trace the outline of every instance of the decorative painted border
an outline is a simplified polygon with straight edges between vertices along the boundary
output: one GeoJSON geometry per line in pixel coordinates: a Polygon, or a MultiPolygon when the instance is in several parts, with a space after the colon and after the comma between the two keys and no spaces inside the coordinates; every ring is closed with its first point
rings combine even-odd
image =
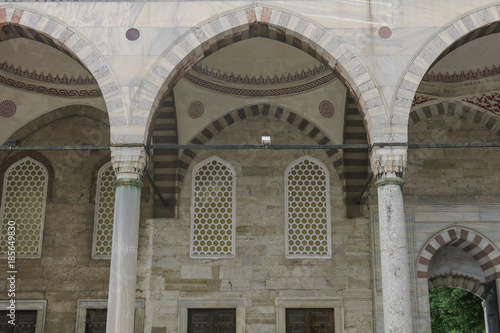
{"type": "Polygon", "coordinates": [[[301,72],[289,73],[286,76],[282,73],[279,77],[277,73],[272,76],[265,77],[262,75],[252,75],[250,78],[247,74],[242,77],[242,75],[238,73],[232,73],[222,72],[219,70],[197,64],[191,68],[195,72],[206,77],[231,83],[251,85],[273,85],[289,83],[307,79],[321,74],[326,72],[328,68],[322,64],[318,66],[315,65],[312,69],[307,67],[307,70],[302,69],[301,72]]]}
{"type": "Polygon", "coordinates": [[[416,94],[414,98],[412,103],[412,107],[415,106],[431,101],[437,100],[437,98],[433,98],[426,96],[422,95],[418,95],[416,94]]]}
{"type": "Polygon", "coordinates": [[[16,80],[0,75],[0,83],[11,87],[24,90],[43,94],[56,96],[63,97],[99,97],[103,96],[103,95],[100,89],[81,90],[71,89],[67,89],[51,88],[38,85],[31,84],[16,80]]]}
{"type": "Polygon", "coordinates": [[[54,77],[51,73],[45,74],[42,71],[39,75],[36,70],[30,71],[27,67],[23,70],[21,66],[16,68],[13,64],[9,65],[6,60],[0,64],[0,69],[8,73],[21,77],[32,80],[54,84],[75,85],[96,85],[97,81],[93,77],[89,76],[82,77],[81,75],[76,78],[72,76],[68,78],[66,74],[61,77],[57,73],[54,77]]]}
{"type": "Polygon", "coordinates": [[[443,75],[441,72],[435,73],[434,71],[428,72],[423,76],[423,81],[434,82],[440,82],[453,83],[466,81],[471,80],[477,80],[483,78],[500,74],[500,67],[496,67],[495,65],[492,65],[491,68],[486,67],[482,70],[478,68],[475,71],[471,69],[467,71],[461,71],[459,74],[455,71],[451,74],[447,72],[443,75]]]}
{"type": "Polygon", "coordinates": [[[500,93],[496,92],[492,92],[494,93],[482,94],[478,96],[472,96],[462,99],[462,101],[475,105],[484,109],[496,115],[500,115],[500,93]]]}
{"type": "Polygon", "coordinates": [[[417,278],[428,278],[428,271],[431,258],[438,249],[444,246],[454,246],[470,254],[477,261],[484,273],[486,282],[489,282],[500,277],[500,252],[492,242],[478,232],[458,226],[443,230],[438,234],[431,238],[425,245],[418,258],[417,265],[417,278]]]}
{"type": "Polygon", "coordinates": [[[266,97],[279,96],[299,93],[313,89],[330,82],[337,77],[333,72],[329,74],[311,82],[293,87],[272,89],[263,89],[257,90],[228,87],[203,80],[187,73],[184,76],[187,80],[197,85],[210,90],[222,93],[241,96],[262,97],[266,97]]]}

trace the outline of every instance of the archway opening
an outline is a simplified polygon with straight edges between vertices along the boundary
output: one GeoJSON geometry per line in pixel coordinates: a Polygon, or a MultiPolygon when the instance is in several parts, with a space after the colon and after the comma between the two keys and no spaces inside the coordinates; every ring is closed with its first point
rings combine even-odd
{"type": "Polygon", "coordinates": [[[485,327],[484,312],[481,298],[466,290],[458,288],[446,287],[430,290],[429,297],[431,316],[431,321],[432,333],[460,333],[464,332],[473,333],[481,333],[485,332],[485,327]]]}

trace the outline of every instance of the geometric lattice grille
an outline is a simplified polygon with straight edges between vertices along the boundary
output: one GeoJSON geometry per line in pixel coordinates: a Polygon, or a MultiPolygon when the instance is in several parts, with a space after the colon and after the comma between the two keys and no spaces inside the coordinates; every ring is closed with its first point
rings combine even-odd
{"type": "Polygon", "coordinates": [[[92,257],[106,259],[111,257],[112,240],[114,217],[115,195],[115,188],[114,183],[116,179],[115,172],[110,161],[103,166],[102,166],[98,174],[96,190],[94,227],[93,246],[92,257]]]}
{"type": "Polygon", "coordinates": [[[7,170],[4,176],[1,210],[1,218],[2,224],[0,246],[0,254],[5,257],[8,252],[8,236],[9,226],[13,226],[15,230],[15,253],[17,257],[22,257],[39,258],[41,254],[46,199],[47,195],[48,179],[48,173],[46,169],[43,165],[31,158],[27,157],[10,166],[7,170]]]}
{"type": "Polygon", "coordinates": [[[331,257],[330,234],[331,236],[330,223],[329,177],[329,175],[325,166],[320,162],[315,160],[310,157],[304,157],[295,162],[287,168],[285,175],[286,191],[286,234],[287,238],[286,247],[286,258],[327,258],[331,257]]]}
{"type": "Polygon", "coordinates": [[[215,258],[228,257],[234,256],[235,218],[235,173],[233,168],[226,162],[216,157],[200,162],[194,169],[193,177],[192,217],[191,230],[191,240],[190,253],[191,257],[215,258]]]}

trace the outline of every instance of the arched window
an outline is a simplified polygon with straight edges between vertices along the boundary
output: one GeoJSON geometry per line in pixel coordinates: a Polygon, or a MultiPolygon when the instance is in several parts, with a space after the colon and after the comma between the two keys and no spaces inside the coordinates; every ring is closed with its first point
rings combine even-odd
{"type": "Polygon", "coordinates": [[[330,196],[329,191],[329,174],[326,166],[312,157],[306,156],[295,161],[288,166],[285,173],[285,181],[286,237],[286,258],[331,258],[330,196]]]}
{"type": "Polygon", "coordinates": [[[115,195],[115,189],[114,182],[116,178],[114,169],[110,161],[100,168],[97,178],[95,204],[94,230],[93,235],[92,258],[108,259],[111,257],[111,253],[114,217],[115,195]]]}
{"type": "Polygon", "coordinates": [[[236,181],[234,168],[228,163],[217,157],[212,157],[196,165],[193,171],[193,192],[192,199],[191,240],[190,253],[191,257],[202,258],[214,258],[233,257],[235,253],[235,194],[236,181]]]}
{"type": "Polygon", "coordinates": [[[0,247],[1,255],[6,257],[12,248],[12,235],[15,239],[15,253],[16,257],[32,258],[40,258],[42,246],[45,211],[48,183],[48,172],[45,166],[31,157],[26,157],[14,163],[6,170],[3,182],[3,187],[1,207],[1,219],[2,223],[0,247]]]}

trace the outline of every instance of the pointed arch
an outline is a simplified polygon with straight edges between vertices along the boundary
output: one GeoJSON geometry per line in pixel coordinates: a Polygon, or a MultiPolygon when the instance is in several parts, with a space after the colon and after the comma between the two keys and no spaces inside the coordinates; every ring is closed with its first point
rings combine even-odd
{"type": "Polygon", "coordinates": [[[452,246],[462,250],[468,253],[477,261],[484,273],[486,282],[500,278],[500,252],[493,242],[484,235],[479,232],[472,229],[461,226],[454,226],[443,229],[432,236],[425,242],[419,253],[417,261],[417,279],[427,279],[430,261],[435,252],[440,248],[444,246],[452,246]]]}
{"type": "MultiPolygon", "coordinates": [[[[287,108],[279,106],[273,106],[269,104],[254,104],[242,108],[236,109],[218,118],[199,132],[195,137],[190,140],[190,143],[202,145],[206,144],[216,135],[223,131],[223,129],[240,121],[256,117],[268,117],[285,122],[303,132],[313,139],[320,145],[329,144],[331,140],[328,135],[321,130],[312,122],[302,117],[298,114],[287,108]]],[[[182,154],[179,161],[178,180],[182,182],[186,173],[197,154],[193,149],[185,149],[182,154]]],[[[342,181],[344,178],[342,168],[343,162],[341,154],[337,149],[325,149],[325,153],[332,162],[332,166],[338,171],[338,176],[342,181]]]]}
{"type": "MultiPolygon", "coordinates": [[[[173,45],[165,50],[141,85],[135,96],[132,105],[132,123],[142,126],[144,130],[142,142],[146,141],[153,117],[163,97],[167,95],[182,76],[195,64],[208,55],[225,46],[242,40],[254,37],[264,37],[287,43],[301,49],[330,67],[344,83],[356,99],[365,117],[368,134],[371,142],[374,134],[370,132],[372,120],[372,114],[378,114],[378,123],[386,121],[386,114],[383,101],[378,91],[376,84],[365,67],[356,56],[344,45],[342,41],[324,28],[299,16],[286,11],[269,7],[256,6],[238,10],[213,19],[202,25],[189,31],[173,45]]],[[[389,130],[384,127],[385,132],[389,130]]]]}
{"type": "Polygon", "coordinates": [[[452,50],[466,42],[489,33],[493,30],[498,31],[498,27],[492,27],[495,29],[490,29],[493,24],[498,26],[500,14],[500,7],[494,4],[458,18],[448,25],[443,27],[432,36],[416,55],[408,65],[406,70],[402,76],[390,107],[401,121],[408,121],[413,100],[418,87],[425,74],[432,66],[438,60],[452,50]]]}
{"type": "Polygon", "coordinates": [[[57,18],[29,9],[16,8],[9,5],[9,7],[0,8],[0,27],[7,25],[13,25],[18,26],[22,29],[31,29],[36,32],[40,40],[65,53],[70,55],[84,66],[86,67],[96,80],[100,88],[105,101],[111,127],[111,138],[112,143],[123,142],[126,138],[124,134],[129,124],[129,119],[121,91],[118,83],[105,59],[99,52],[96,47],[81,34],[73,28],[70,27],[57,18]]]}
{"type": "Polygon", "coordinates": [[[439,102],[434,104],[427,104],[421,107],[412,109],[409,116],[409,124],[410,126],[424,120],[440,115],[447,115],[471,122],[478,125],[482,126],[487,129],[493,134],[498,135],[500,131],[500,117],[488,111],[478,107],[469,106],[459,102],[449,101],[443,103],[439,102]]]}

